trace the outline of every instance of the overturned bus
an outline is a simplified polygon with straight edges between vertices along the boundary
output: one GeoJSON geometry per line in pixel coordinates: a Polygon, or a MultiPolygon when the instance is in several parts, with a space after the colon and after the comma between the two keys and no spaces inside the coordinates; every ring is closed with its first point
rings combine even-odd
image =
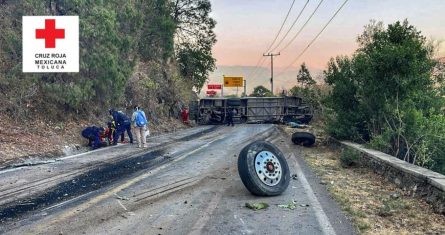
{"type": "Polygon", "coordinates": [[[305,104],[301,97],[254,97],[232,98],[204,98],[191,104],[190,109],[190,118],[195,119],[198,124],[219,124],[226,123],[229,110],[235,110],[234,121],[240,123],[277,123],[294,122],[307,124],[311,120],[313,115],[312,110],[309,105],[305,104]]]}

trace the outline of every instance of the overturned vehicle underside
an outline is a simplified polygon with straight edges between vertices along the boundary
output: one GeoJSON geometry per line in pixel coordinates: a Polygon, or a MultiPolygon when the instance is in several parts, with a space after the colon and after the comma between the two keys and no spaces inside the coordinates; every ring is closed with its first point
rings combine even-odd
{"type": "Polygon", "coordinates": [[[241,98],[205,98],[191,104],[191,118],[196,120],[197,124],[222,124],[227,122],[229,112],[234,112],[233,118],[235,122],[242,123],[282,123],[293,122],[307,124],[313,118],[312,110],[307,104],[303,103],[302,98],[298,97],[245,97],[241,98]]]}

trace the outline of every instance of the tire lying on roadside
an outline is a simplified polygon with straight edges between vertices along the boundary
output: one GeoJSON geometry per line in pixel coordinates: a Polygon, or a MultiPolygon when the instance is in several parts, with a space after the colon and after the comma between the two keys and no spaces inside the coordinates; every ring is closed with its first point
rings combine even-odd
{"type": "Polygon", "coordinates": [[[256,141],[243,148],[238,157],[238,171],[242,181],[246,188],[253,194],[259,196],[274,196],[282,194],[287,188],[289,184],[290,178],[289,168],[286,160],[282,152],[274,145],[265,141],[256,141]]]}
{"type": "Polygon", "coordinates": [[[312,146],[315,142],[316,137],[312,133],[306,132],[295,132],[292,136],[291,138],[293,143],[298,145],[302,145],[308,147],[312,146]]]}

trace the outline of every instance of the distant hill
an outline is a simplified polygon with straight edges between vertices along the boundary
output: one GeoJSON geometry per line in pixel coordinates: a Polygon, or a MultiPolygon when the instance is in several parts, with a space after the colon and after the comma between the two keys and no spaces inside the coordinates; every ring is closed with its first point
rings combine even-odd
{"type": "MultiPolygon", "coordinates": [[[[256,86],[262,85],[269,89],[270,89],[270,68],[260,67],[256,70],[254,66],[218,66],[214,72],[210,74],[209,79],[209,84],[222,84],[223,80],[223,75],[228,76],[243,76],[246,81],[247,79],[247,94],[250,94],[256,86]]],[[[277,93],[284,89],[288,90],[297,84],[296,77],[299,69],[295,68],[289,69],[282,74],[282,69],[278,68],[274,68],[274,89],[275,93],[277,93]]],[[[314,79],[318,82],[322,82],[321,73],[323,71],[309,68],[312,75],[314,79]]],[[[233,94],[237,93],[237,88],[225,88],[224,93],[226,95],[233,94]]],[[[201,92],[201,96],[205,96],[207,89],[206,85],[201,92]]],[[[243,88],[238,88],[238,94],[239,96],[243,92],[243,88]]],[[[217,93],[220,95],[220,92],[217,93]]]]}

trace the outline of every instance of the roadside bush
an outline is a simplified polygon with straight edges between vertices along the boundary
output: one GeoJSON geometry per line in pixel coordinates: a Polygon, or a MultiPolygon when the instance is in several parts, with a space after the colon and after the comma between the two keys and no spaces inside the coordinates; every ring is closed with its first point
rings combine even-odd
{"type": "Polygon", "coordinates": [[[340,158],[340,162],[342,167],[347,168],[351,167],[358,166],[360,161],[360,156],[358,152],[349,148],[344,148],[341,153],[340,158]]]}
{"type": "Polygon", "coordinates": [[[390,198],[385,199],[382,201],[384,206],[380,207],[378,214],[383,217],[386,217],[394,215],[395,213],[399,213],[403,211],[403,210],[407,210],[411,208],[410,207],[408,203],[402,199],[400,198],[394,198],[390,197],[390,198]]]}
{"type": "Polygon", "coordinates": [[[444,70],[436,66],[437,62],[434,58],[434,48],[419,31],[405,20],[384,27],[382,23],[372,22],[358,38],[359,49],[350,57],[338,57],[328,62],[328,68],[324,71],[325,81],[332,88],[323,103],[327,108],[327,132],[339,139],[346,139],[369,144],[372,147],[411,163],[426,167],[441,173],[445,173],[445,121],[443,110],[445,106],[445,100],[442,94],[445,86],[443,81],[444,70]]]}

